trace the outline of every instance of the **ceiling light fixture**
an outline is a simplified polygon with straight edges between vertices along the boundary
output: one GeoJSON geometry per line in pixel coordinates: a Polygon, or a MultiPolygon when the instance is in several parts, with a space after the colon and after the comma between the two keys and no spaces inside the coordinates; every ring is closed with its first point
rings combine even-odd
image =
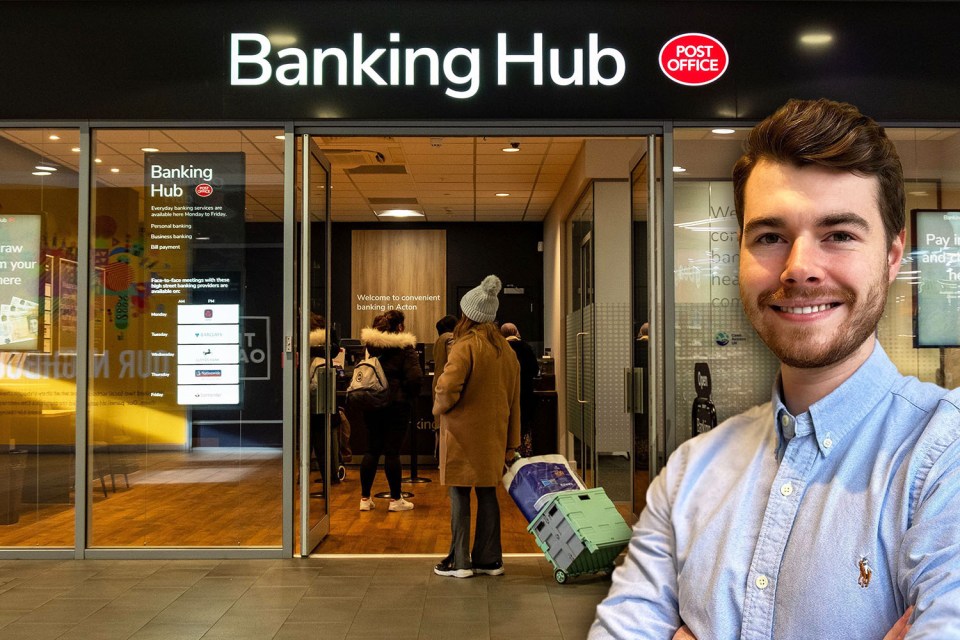
{"type": "Polygon", "coordinates": [[[424,213],[409,209],[388,209],[379,212],[375,212],[378,218],[403,218],[424,217],[424,213]]]}
{"type": "Polygon", "coordinates": [[[96,163],[102,163],[102,159],[98,158],[95,158],[94,161],[96,163]]]}
{"type": "Polygon", "coordinates": [[[507,153],[518,152],[520,151],[520,142],[516,141],[511,141],[509,147],[502,148],[502,151],[507,153]]]}
{"type": "Polygon", "coordinates": [[[49,137],[49,140],[55,141],[60,140],[60,136],[53,134],[52,133],[49,137]]]}
{"type": "Polygon", "coordinates": [[[47,171],[36,171],[32,172],[32,175],[37,176],[44,176],[51,175],[51,172],[47,171]]]}
{"type": "Polygon", "coordinates": [[[834,38],[832,34],[825,32],[812,32],[810,33],[802,34],[799,39],[802,44],[808,46],[825,46],[831,44],[834,38]]]}
{"type": "Polygon", "coordinates": [[[155,147],[151,147],[147,146],[149,147],[144,147],[140,149],[140,150],[144,152],[151,153],[159,152],[159,149],[155,147]]]}
{"type": "Polygon", "coordinates": [[[711,130],[712,133],[720,135],[730,135],[735,133],[735,129],[725,128],[717,128],[711,130]]]}
{"type": "Polygon", "coordinates": [[[506,197],[510,196],[510,193],[502,192],[498,193],[496,193],[495,196],[500,197],[506,197]]]}
{"type": "Polygon", "coordinates": [[[113,167],[115,168],[111,168],[110,171],[113,173],[119,173],[121,169],[113,167]]]}
{"type": "Polygon", "coordinates": [[[687,171],[684,167],[680,166],[674,166],[671,170],[675,173],[682,173],[687,171]]]}
{"type": "Polygon", "coordinates": [[[78,153],[82,150],[78,147],[73,147],[71,150],[73,152],[78,153]]]}
{"type": "Polygon", "coordinates": [[[285,140],[285,134],[281,134],[273,136],[278,140],[285,140]]]}
{"type": "Polygon", "coordinates": [[[57,167],[55,167],[48,165],[44,164],[40,164],[35,166],[35,169],[39,171],[43,171],[52,172],[57,170],[57,167]]]}

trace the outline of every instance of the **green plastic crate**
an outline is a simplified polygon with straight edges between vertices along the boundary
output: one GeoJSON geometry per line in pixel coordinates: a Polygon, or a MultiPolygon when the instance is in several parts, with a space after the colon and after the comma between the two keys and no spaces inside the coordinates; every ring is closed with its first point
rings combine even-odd
{"type": "Polygon", "coordinates": [[[563,583],[569,577],[585,573],[608,572],[612,570],[614,561],[627,545],[632,531],[602,488],[559,492],[550,498],[526,529],[535,536],[538,545],[555,568],[556,582],[563,583]]]}

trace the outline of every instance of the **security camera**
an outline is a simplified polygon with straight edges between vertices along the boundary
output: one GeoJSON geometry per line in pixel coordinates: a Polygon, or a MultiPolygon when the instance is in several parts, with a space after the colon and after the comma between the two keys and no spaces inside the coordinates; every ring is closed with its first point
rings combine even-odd
{"type": "Polygon", "coordinates": [[[379,152],[378,151],[375,155],[375,159],[377,163],[382,164],[385,162],[385,157],[383,153],[379,152]]]}
{"type": "Polygon", "coordinates": [[[520,145],[521,144],[517,141],[512,141],[511,140],[510,145],[513,149],[519,149],[520,145]]]}

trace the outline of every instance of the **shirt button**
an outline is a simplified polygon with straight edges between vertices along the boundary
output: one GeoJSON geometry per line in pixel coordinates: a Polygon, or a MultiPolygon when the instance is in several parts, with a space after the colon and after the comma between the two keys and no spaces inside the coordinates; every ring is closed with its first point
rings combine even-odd
{"type": "Polygon", "coordinates": [[[790,422],[790,418],[788,415],[784,414],[781,417],[781,424],[784,428],[785,427],[789,426],[790,422]]]}
{"type": "Polygon", "coordinates": [[[781,486],[780,491],[783,496],[790,496],[793,492],[793,488],[791,483],[787,482],[781,486]]]}
{"type": "Polygon", "coordinates": [[[764,590],[769,584],[769,579],[765,575],[761,575],[756,578],[755,583],[758,589],[764,590]]]}
{"type": "Polygon", "coordinates": [[[832,447],[833,443],[833,439],[828,437],[823,440],[823,446],[828,449],[832,447]]]}

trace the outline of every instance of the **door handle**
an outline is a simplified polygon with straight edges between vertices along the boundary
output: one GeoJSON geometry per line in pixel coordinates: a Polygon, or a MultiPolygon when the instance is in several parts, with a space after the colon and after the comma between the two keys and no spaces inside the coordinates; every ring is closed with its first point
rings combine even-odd
{"type": "Polygon", "coordinates": [[[581,404],[588,404],[587,400],[583,399],[582,394],[582,379],[583,355],[583,342],[582,337],[588,335],[588,332],[578,332],[576,335],[576,370],[577,392],[577,401],[581,404]]]}
{"type": "Polygon", "coordinates": [[[644,368],[624,368],[624,412],[630,414],[641,414],[645,413],[645,391],[643,381],[644,368]]]}

